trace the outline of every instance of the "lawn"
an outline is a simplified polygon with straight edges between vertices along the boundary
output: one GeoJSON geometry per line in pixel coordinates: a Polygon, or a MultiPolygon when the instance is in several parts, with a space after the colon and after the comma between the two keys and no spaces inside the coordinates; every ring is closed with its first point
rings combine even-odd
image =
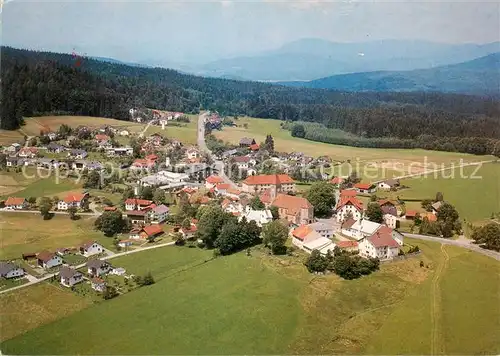
{"type": "Polygon", "coordinates": [[[0,319],[1,325],[0,340],[6,340],[19,335],[26,331],[48,323],[74,313],[86,307],[90,304],[89,300],[77,296],[68,289],[64,289],[48,283],[43,283],[0,295],[0,319]]]}
{"type": "Polygon", "coordinates": [[[93,226],[94,218],[85,216],[76,221],[71,221],[67,215],[55,215],[51,220],[43,220],[39,214],[23,213],[0,213],[1,241],[0,259],[15,259],[20,258],[22,253],[27,253],[38,252],[45,249],[52,251],[60,247],[77,247],[83,242],[94,239],[98,241],[108,248],[112,246],[112,239],[105,237],[100,232],[93,230],[93,226]]]}
{"type": "MultiPolygon", "coordinates": [[[[408,239],[410,243],[419,245],[424,253],[419,257],[382,265],[381,270],[367,277],[352,281],[341,280],[334,275],[314,276],[307,273],[297,257],[271,257],[255,249],[251,257],[243,253],[212,260],[210,252],[184,247],[168,247],[113,259],[113,265],[125,267],[128,273],[142,274],[150,271],[156,279],[155,285],[138,289],[112,300],[98,304],[4,342],[1,351],[10,354],[336,354],[429,354],[433,349],[445,354],[498,354],[500,339],[497,333],[500,310],[497,300],[499,283],[498,262],[493,259],[457,248],[448,246],[443,250],[439,244],[408,239]],[[88,334],[82,331],[91,329],[99,337],[89,344],[88,334]],[[426,267],[418,267],[421,259],[426,267]]],[[[31,330],[15,320],[7,324],[12,329],[31,330]]]]}
{"type": "MultiPolygon", "coordinates": [[[[351,147],[317,142],[292,137],[289,131],[281,129],[279,120],[260,119],[244,117],[236,121],[237,127],[224,127],[222,131],[214,131],[215,136],[231,143],[238,143],[242,137],[252,137],[259,143],[264,141],[267,134],[271,134],[274,139],[276,151],[286,152],[300,152],[315,157],[326,154],[336,161],[345,161],[350,160],[350,164],[359,172],[362,177],[373,181],[389,177],[402,175],[410,170],[413,174],[435,166],[434,164],[447,166],[453,162],[458,162],[462,159],[468,162],[492,159],[492,156],[478,156],[467,154],[424,150],[420,149],[380,149],[351,147]],[[369,163],[375,163],[376,167],[364,168],[369,163]],[[245,124],[249,125],[247,129],[243,128],[245,124]],[[413,167],[408,165],[413,162],[413,167]]],[[[349,175],[347,169],[339,169],[347,167],[337,167],[336,170],[342,175],[349,175]]]]}
{"type": "Polygon", "coordinates": [[[33,197],[52,196],[57,195],[64,196],[60,193],[78,190],[81,190],[82,182],[78,182],[77,179],[65,178],[57,178],[52,171],[52,175],[48,176],[48,171],[42,170],[40,171],[41,175],[38,175],[36,170],[32,168],[28,168],[23,172],[18,173],[13,170],[8,171],[2,171],[0,174],[0,195],[3,199],[9,196],[26,197],[24,198],[33,197]]]}
{"type": "MultiPolygon", "coordinates": [[[[401,199],[430,199],[434,198],[437,192],[442,192],[446,201],[448,201],[456,207],[461,216],[472,222],[480,221],[489,218],[493,212],[500,212],[500,163],[491,163],[483,165],[475,174],[482,177],[478,179],[461,178],[458,170],[444,172],[447,174],[455,173],[455,178],[446,178],[446,176],[440,176],[419,177],[401,180],[401,183],[410,187],[410,189],[406,189],[399,192],[388,194],[391,196],[399,195],[401,199]]],[[[476,168],[474,167],[463,167],[464,177],[470,177],[476,168]]],[[[385,193],[377,193],[381,196],[385,193]]]]}

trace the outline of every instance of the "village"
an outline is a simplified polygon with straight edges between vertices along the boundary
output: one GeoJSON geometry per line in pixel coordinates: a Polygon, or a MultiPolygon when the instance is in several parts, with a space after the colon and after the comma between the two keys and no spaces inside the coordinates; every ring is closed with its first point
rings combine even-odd
{"type": "MultiPolygon", "coordinates": [[[[313,204],[297,188],[295,180],[287,172],[313,165],[329,163],[328,157],[312,158],[299,153],[287,154],[275,154],[268,142],[259,144],[252,138],[241,139],[239,146],[224,150],[219,145],[217,153],[194,146],[185,146],[179,141],[166,139],[159,133],[145,137],[106,126],[92,130],[83,126],[73,130],[63,127],[57,132],[42,132],[40,137],[27,139],[27,143],[37,143],[23,147],[15,144],[5,148],[6,166],[12,169],[27,168],[58,172],[65,170],[68,177],[82,177],[89,183],[91,174],[97,174],[94,190],[102,189],[111,178],[127,187],[121,206],[93,197],[88,189],[42,203],[38,199],[11,196],[1,203],[1,211],[13,213],[39,212],[41,204],[48,203],[46,214],[90,215],[95,216],[117,213],[126,221],[126,227],[115,238],[115,247],[120,255],[127,251],[138,251],[153,244],[164,245],[168,235],[175,243],[197,239],[197,218],[190,218],[189,222],[176,220],[171,202],[185,199],[197,209],[204,206],[217,205],[240,220],[253,221],[260,228],[277,219],[286,224],[291,245],[310,255],[315,249],[323,255],[332,254],[336,248],[367,258],[389,261],[405,255],[404,235],[398,229],[400,222],[423,218],[434,222],[441,202],[433,203],[431,212],[423,217],[412,211],[402,211],[396,203],[386,199],[375,200],[383,215],[380,222],[372,222],[366,215],[366,206],[360,198],[374,196],[375,192],[399,189],[399,180],[391,179],[376,183],[366,183],[347,177],[319,177],[319,181],[326,182],[333,188],[335,202],[328,217],[317,218],[313,204]],[[281,168],[280,173],[269,173],[268,161],[281,168]],[[105,167],[110,161],[120,170],[106,171],[105,167]],[[173,197],[167,204],[166,196],[173,197]]],[[[105,281],[99,277],[108,274],[124,275],[125,271],[119,267],[115,268],[104,260],[116,254],[95,241],[89,241],[77,247],[61,246],[53,251],[27,251],[19,257],[39,274],[33,276],[13,261],[1,262],[1,277],[5,279],[26,279],[31,282],[57,276],[61,285],[71,287],[87,280],[95,291],[102,293],[105,289],[105,281]]],[[[200,116],[200,136],[205,137],[205,130],[217,129],[223,121],[216,112],[200,116]]],[[[154,113],[154,118],[149,124],[165,125],[158,113],[154,113]]]]}

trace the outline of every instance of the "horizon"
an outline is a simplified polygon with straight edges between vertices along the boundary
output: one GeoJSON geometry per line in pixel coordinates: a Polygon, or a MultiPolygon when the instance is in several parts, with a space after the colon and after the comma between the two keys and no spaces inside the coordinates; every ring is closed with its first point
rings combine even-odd
{"type": "Polygon", "coordinates": [[[385,41],[428,42],[445,45],[470,44],[484,45],[500,41],[500,34],[498,30],[500,3],[416,3],[412,1],[401,3],[390,3],[304,1],[291,3],[262,1],[222,1],[145,3],[129,2],[124,3],[110,2],[105,3],[68,1],[35,3],[14,0],[3,4],[2,39],[3,45],[18,48],[65,53],[75,52],[82,56],[111,58],[126,62],[163,66],[206,64],[220,59],[253,56],[276,50],[290,43],[306,40],[321,40],[342,44],[369,43],[385,41]]]}

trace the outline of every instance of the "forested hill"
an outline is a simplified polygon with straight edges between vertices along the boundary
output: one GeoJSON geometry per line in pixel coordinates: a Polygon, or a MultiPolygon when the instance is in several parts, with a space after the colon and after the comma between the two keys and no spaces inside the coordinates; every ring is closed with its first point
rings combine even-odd
{"type": "Polygon", "coordinates": [[[500,97],[500,53],[495,53],[463,63],[432,68],[407,71],[384,71],[364,72],[331,76],[307,82],[292,82],[283,84],[299,87],[318,88],[360,92],[365,91],[433,91],[490,95],[500,97]]]}
{"type": "Polygon", "coordinates": [[[1,52],[2,98],[2,128],[13,129],[18,127],[22,116],[61,113],[109,117],[127,120],[129,107],[149,107],[194,113],[202,109],[217,110],[224,114],[235,114],[295,121],[299,120],[322,123],[329,127],[342,129],[364,137],[381,137],[412,138],[421,135],[429,135],[439,137],[477,137],[483,139],[500,138],[500,112],[499,103],[492,99],[471,96],[434,93],[346,93],[321,89],[293,88],[263,83],[199,77],[160,68],[147,68],[99,61],[87,58],[76,58],[67,54],[28,51],[4,47],[1,52]]]}

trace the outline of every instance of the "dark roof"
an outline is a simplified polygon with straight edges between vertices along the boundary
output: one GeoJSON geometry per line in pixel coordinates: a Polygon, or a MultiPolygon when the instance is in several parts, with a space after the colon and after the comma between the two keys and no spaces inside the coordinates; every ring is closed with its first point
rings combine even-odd
{"type": "Polygon", "coordinates": [[[98,259],[92,259],[94,260],[89,260],[87,263],[87,267],[91,268],[95,268],[97,269],[103,267],[110,266],[110,265],[107,261],[103,261],[98,259]]]}
{"type": "Polygon", "coordinates": [[[69,267],[63,266],[60,271],[59,275],[63,278],[69,278],[73,277],[77,275],[81,275],[81,273],[74,269],[69,267]]]}
{"type": "Polygon", "coordinates": [[[3,276],[16,269],[21,268],[9,262],[0,262],[0,276],[3,276]]]}
{"type": "Polygon", "coordinates": [[[38,259],[44,262],[47,262],[56,256],[55,254],[48,251],[40,251],[42,252],[38,253],[37,258],[38,259]]]}
{"type": "Polygon", "coordinates": [[[240,140],[240,144],[249,145],[251,145],[255,143],[255,140],[253,138],[249,138],[245,137],[240,140]]]}
{"type": "Polygon", "coordinates": [[[350,228],[356,223],[356,220],[352,219],[354,218],[350,218],[348,219],[342,223],[341,228],[349,229],[350,228]]]}

